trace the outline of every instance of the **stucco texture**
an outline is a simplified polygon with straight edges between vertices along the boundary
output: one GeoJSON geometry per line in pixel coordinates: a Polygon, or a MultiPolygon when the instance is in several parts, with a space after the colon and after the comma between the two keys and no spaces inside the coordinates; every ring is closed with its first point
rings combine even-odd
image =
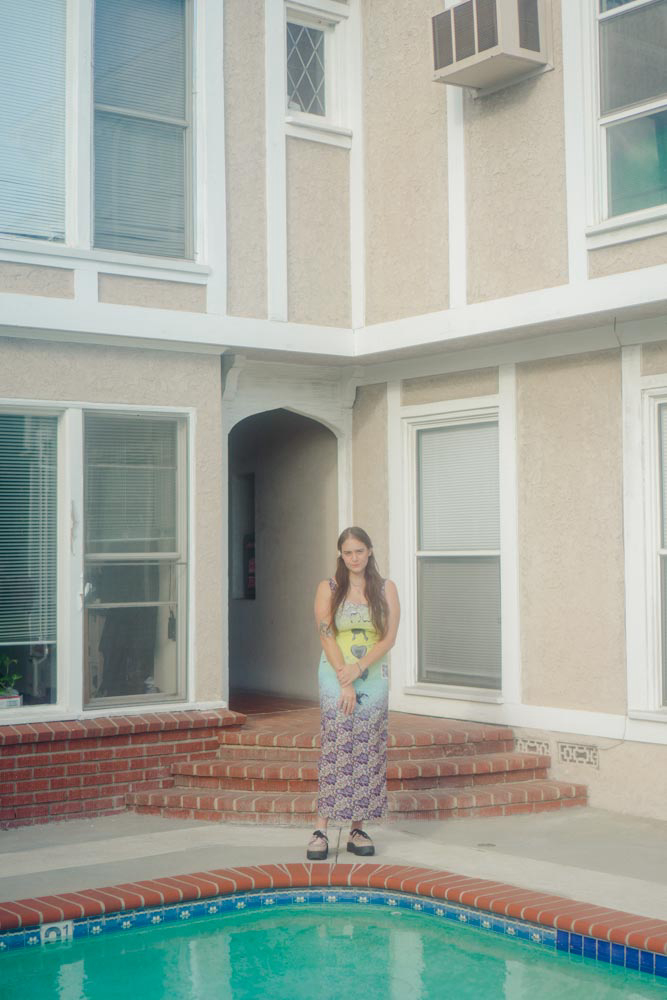
{"type": "Polygon", "coordinates": [[[35,265],[0,261],[0,293],[10,293],[60,298],[74,298],[74,273],[71,269],[40,266],[35,265]]]}
{"type": "Polygon", "coordinates": [[[663,264],[667,261],[667,233],[652,237],[588,251],[589,278],[595,278],[663,264]]]}
{"type": "Polygon", "coordinates": [[[381,573],[386,576],[388,572],[389,546],[388,495],[387,408],[387,389],[386,382],[358,387],[353,412],[353,522],[367,531],[373,541],[376,558],[381,573]]]}
{"type": "Polygon", "coordinates": [[[287,221],[288,309],[290,321],[330,326],[349,327],[351,322],[350,265],[350,195],[348,150],[316,142],[287,137],[287,221]]]}
{"type": "Polygon", "coordinates": [[[611,351],[517,365],[519,575],[523,701],[529,704],[623,714],[626,704],[624,617],[624,554],[623,550],[621,380],[619,351],[611,351]]]}
{"type": "Polygon", "coordinates": [[[405,379],[401,384],[401,404],[405,406],[423,404],[497,394],[498,390],[498,368],[483,369],[405,379]]]}
{"type": "Polygon", "coordinates": [[[265,112],[265,75],[264,0],[224,0],[224,74],[227,241],[227,308],[230,315],[263,318],[267,317],[267,254],[265,112]]]}
{"type": "Polygon", "coordinates": [[[230,687],[237,689],[261,691],[303,698],[318,698],[317,670],[321,649],[313,615],[313,604],[316,585],[335,570],[337,527],[337,441],[332,432],[317,422],[281,409],[251,417],[237,425],[230,434],[230,474],[255,475],[256,599],[230,600],[230,687]]]}
{"type": "Polygon", "coordinates": [[[667,798],[662,794],[656,794],[656,775],[664,775],[667,770],[667,746],[651,743],[644,743],[548,731],[515,728],[516,737],[526,737],[547,741],[550,747],[551,759],[550,776],[556,780],[585,784],[588,788],[589,804],[594,808],[667,821],[667,798]],[[559,759],[558,746],[560,742],[597,747],[599,767],[576,763],[562,763],[559,759]]]}
{"type": "Polygon", "coordinates": [[[137,306],[142,307],[204,313],[206,309],[207,290],[205,285],[162,280],[140,278],[120,275],[100,273],[98,277],[98,298],[100,302],[137,306]]]}
{"type": "Polygon", "coordinates": [[[447,309],[448,305],[448,226],[446,132],[446,88],[432,81],[432,42],[430,17],[442,10],[442,0],[363,0],[364,79],[363,83],[365,162],[366,290],[366,322],[370,324],[447,309]]]}
{"type": "Polygon", "coordinates": [[[667,372],[667,341],[662,341],[649,344],[643,344],[641,350],[641,375],[655,375],[667,372]]]}
{"type": "Polygon", "coordinates": [[[194,524],[196,541],[195,636],[197,653],[195,666],[195,691],[190,693],[191,698],[203,701],[221,699],[223,687],[221,645],[223,610],[219,602],[220,583],[223,578],[221,508],[222,496],[220,359],[216,356],[48,343],[35,340],[0,339],[0,397],[53,400],[68,400],[80,402],[194,407],[196,412],[194,524]]]}
{"type": "Polygon", "coordinates": [[[468,301],[473,303],[564,284],[568,281],[567,215],[565,181],[563,76],[560,14],[560,0],[553,0],[553,58],[555,69],[486,97],[474,99],[464,91],[466,193],[468,245],[468,301]]]}

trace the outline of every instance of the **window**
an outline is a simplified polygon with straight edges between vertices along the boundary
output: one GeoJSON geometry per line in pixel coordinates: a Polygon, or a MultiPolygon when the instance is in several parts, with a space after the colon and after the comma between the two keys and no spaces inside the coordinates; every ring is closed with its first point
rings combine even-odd
{"type": "Polygon", "coordinates": [[[325,34],[324,30],[287,20],[287,100],[288,110],[297,111],[324,116],[326,111],[325,62],[325,34]]]}
{"type": "Polygon", "coordinates": [[[0,88],[3,98],[0,107],[0,237],[60,242],[88,250],[92,248],[177,259],[194,258],[193,207],[193,0],[24,0],[14,3],[0,2],[0,88]]]}
{"type": "Polygon", "coordinates": [[[417,590],[418,682],[497,690],[501,688],[500,528],[499,503],[498,421],[477,419],[466,423],[455,422],[417,429],[417,538],[416,565],[417,590]]]}
{"type": "Polygon", "coordinates": [[[113,699],[124,703],[147,700],[168,700],[184,696],[185,631],[185,551],[184,428],[175,419],[92,413],[85,415],[84,484],[85,528],[85,620],[84,667],[87,704],[113,699]]]}
{"type": "Polygon", "coordinates": [[[663,706],[667,705],[667,402],[662,402],[657,406],[658,422],[660,477],[660,527],[657,556],[659,565],[660,599],[661,665],[660,702],[663,706]]]}
{"type": "Polygon", "coordinates": [[[191,156],[191,97],[186,0],[95,0],[94,81],[95,109],[94,136],[95,170],[94,242],[96,247],[181,258],[192,255],[187,191],[191,156]]]}
{"type": "Polygon", "coordinates": [[[56,702],[57,520],[57,417],[15,414],[0,414],[0,679],[14,677],[14,682],[4,681],[0,695],[12,690],[24,706],[56,702]]]}
{"type": "Polygon", "coordinates": [[[13,237],[25,237],[53,241],[63,241],[65,236],[65,101],[66,0],[22,0],[18,3],[5,2],[0,5],[0,131],[2,150],[0,161],[0,234],[13,237]]]}
{"type": "Polygon", "coordinates": [[[604,209],[606,215],[612,217],[648,209],[667,203],[667,33],[667,0],[598,0],[599,74],[599,108],[603,150],[606,162],[604,209]]]}
{"type": "Polygon", "coordinates": [[[349,94],[350,80],[354,72],[348,38],[350,6],[337,0],[313,0],[308,3],[286,4],[280,28],[283,32],[284,62],[285,111],[287,134],[319,141],[335,142],[334,136],[338,136],[340,143],[349,145],[349,94]]]}

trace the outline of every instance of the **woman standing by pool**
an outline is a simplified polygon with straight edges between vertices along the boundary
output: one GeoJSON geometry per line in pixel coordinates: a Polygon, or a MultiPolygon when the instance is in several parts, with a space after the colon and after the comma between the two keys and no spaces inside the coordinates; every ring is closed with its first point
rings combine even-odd
{"type": "Polygon", "coordinates": [[[327,825],[329,821],[350,823],[347,850],[361,856],[374,855],[373,842],[363,829],[363,821],[383,818],[387,810],[386,779],[389,675],[386,655],[395,643],[400,614],[398,595],[394,582],[381,578],[374,558],[371,540],[363,529],[351,526],[342,532],[337,542],[338,556],[335,578],[322,581],[318,586],[315,599],[315,615],[323,650],[319,666],[319,682],[321,713],[321,747],[317,827],[308,845],[307,859],[324,861],[328,853],[327,825]]]}

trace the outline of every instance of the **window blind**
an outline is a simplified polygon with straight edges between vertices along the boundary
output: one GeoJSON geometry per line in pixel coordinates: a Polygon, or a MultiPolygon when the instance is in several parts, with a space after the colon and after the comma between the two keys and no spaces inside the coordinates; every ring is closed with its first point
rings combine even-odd
{"type": "Polygon", "coordinates": [[[188,251],[186,196],[189,149],[189,97],[186,0],[95,0],[94,76],[95,110],[94,144],[95,148],[95,246],[162,256],[185,257],[188,251]]]}
{"type": "Polygon", "coordinates": [[[85,532],[87,553],[144,553],[177,551],[177,426],[174,420],[87,414],[85,424],[85,532]]]}
{"type": "Polygon", "coordinates": [[[57,576],[56,553],[57,516],[57,417],[10,415],[0,415],[0,647],[56,642],[56,598],[57,576]]]}
{"type": "Polygon", "coordinates": [[[419,560],[418,598],[419,616],[419,680],[496,689],[501,687],[501,640],[500,557],[478,557],[474,558],[428,558],[419,560]]]}
{"type": "Polygon", "coordinates": [[[499,499],[498,428],[496,423],[479,423],[419,431],[419,548],[424,551],[453,551],[494,550],[499,548],[499,499]]]}
{"type": "Polygon", "coordinates": [[[65,94],[66,0],[5,0],[0,5],[0,144],[0,231],[5,235],[63,241],[65,226],[65,94]]]}

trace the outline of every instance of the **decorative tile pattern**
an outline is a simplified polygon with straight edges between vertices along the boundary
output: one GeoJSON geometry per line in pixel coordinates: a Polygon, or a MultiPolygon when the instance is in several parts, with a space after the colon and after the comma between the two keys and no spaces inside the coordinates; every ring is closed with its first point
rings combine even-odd
{"type": "Polygon", "coordinates": [[[571,764],[580,764],[596,768],[599,768],[599,748],[594,745],[562,742],[558,742],[558,755],[560,763],[571,764]]]}
{"type": "Polygon", "coordinates": [[[49,947],[54,943],[78,938],[206,919],[211,920],[227,914],[290,904],[379,906],[408,909],[437,920],[449,920],[483,933],[498,934],[539,947],[667,978],[667,922],[653,920],[496,883],[428,869],[368,864],[283,864],[219,870],[51,897],[0,904],[0,955],[17,948],[49,947]]]}

